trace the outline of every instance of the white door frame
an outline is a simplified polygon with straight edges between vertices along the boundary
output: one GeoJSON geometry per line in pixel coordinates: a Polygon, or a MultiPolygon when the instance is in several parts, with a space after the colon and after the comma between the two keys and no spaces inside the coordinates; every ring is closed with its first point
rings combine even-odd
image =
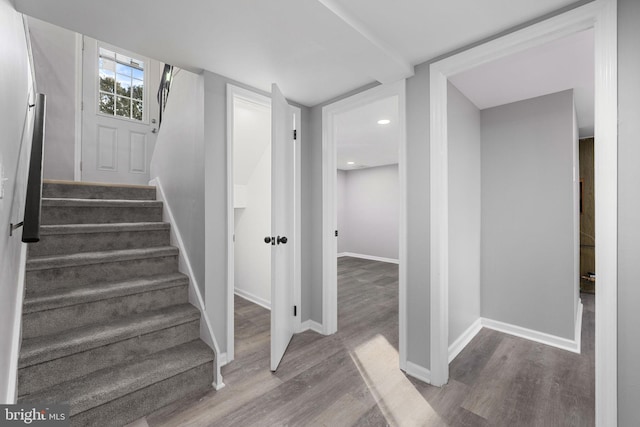
{"type": "Polygon", "coordinates": [[[334,233],[337,228],[337,205],[336,146],[334,121],[336,115],[381,99],[397,96],[400,135],[399,142],[399,240],[399,346],[400,368],[405,370],[407,341],[406,336],[407,325],[406,292],[406,250],[407,246],[406,203],[406,81],[402,80],[395,83],[381,85],[323,107],[322,112],[322,129],[323,213],[322,227],[323,231],[323,263],[322,334],[329,335],[337,332],[338,309],[337,304],[337,240],[334,233]]]}
{"type": "MultiPolygon", "coordinates": [[[[267,96],[227,83],[226,107],[227,127],[227,236],[227,336],[226,342],[227,346],[222,366],[234,360],[235,355],[234,348],[235,341],[234,324],[234,299],[235,291],[234,286],[235,282],[234,271],[234,231],[235,227],[234,212],[234,168],[233,147],[234,99],[238,98],[263,105],[271,108],[271,99],[267,96]]],[[[294,234],[291,238],[294,245],[294,292],[293,299],[298,308],[298,314],[294,321],[294,330],[298,332],[301,328],[301,248],[299,240],[301,233],[301,207],[300,203],[301,197],[300,188],[301,178],[300,167],[301,163],[300,148],[302,135],[301,128],[301,111],[299,107],[289,106],[295,115],[295,124],[297,131],[297,137],[294,156],[295,162],[294,205],[295,203],[294,226],[294,234]]]]}
{"type": "Polygon", "coordinates": [[[601,426],[617,426],[617,14],[616,0],[597,0],[588,4],[434,63],[430,67],[430,165],[431,187],[430,199],[431,213],[431,378],[434,385],[445,385],[448,380],[448,189],[447,84],[448,77],[493,60],[558,39],[579,31],[593,28],[595,40],[595,138],[597,142],[595,152],[596,230],[596,268],[599,286],[596,297],[596,425],[601,426]]]}

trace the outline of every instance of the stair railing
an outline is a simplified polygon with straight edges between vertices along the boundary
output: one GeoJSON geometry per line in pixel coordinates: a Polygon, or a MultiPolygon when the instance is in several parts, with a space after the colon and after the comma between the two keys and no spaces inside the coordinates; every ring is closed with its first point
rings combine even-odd
{"type": "Polygon", "coordinates": [[[41,206],[42,198],[42,181],[43,155],[45,132],[46,108],[46,95],[40,93],[36,95],[35,104],[29,106],[35,108],[30,161],[27,182],[26,196],[23,221],[16,224],[11,224],[11,233],[16,229],[23,226],[22,242],[27,243],[32,243],[40,241],[41,206]]]}
{"type": "Polygon", "coordinates": [[[159,113],[158,128],[160,128],[162,122],[162,118],[168,99],[173,71],[173,65],[165,64],[157,94],[157,98],[159,105],[159,113]]]}

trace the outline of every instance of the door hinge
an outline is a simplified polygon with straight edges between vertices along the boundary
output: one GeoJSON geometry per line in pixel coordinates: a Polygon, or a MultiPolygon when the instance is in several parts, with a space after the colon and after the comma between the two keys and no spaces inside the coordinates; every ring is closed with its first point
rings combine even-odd
{"type": "Polygon", "coordinates": [[[83,163],[81,160],[80,163],[79,168],[81,172],[83,168],[83,163]]]}
{"type": "Polygon", "coordinates": [[[293,130],[293,139],[296,140],[297,140],[297,130],[293,130]]]}
{"type": "Polygon", "coordinates": [[[81,111],[85,110],[84,109],[84,103],[85,102],[81,101],[81,111]]]}
{"type": "Polygon", "coordinates": [[[293,310],[293,314],[295,318],[297,315],[297,306],[294,305],[293,310]]]}
{"type": "Polygon", "coordinates": [[[334,232],[336,238],[337,236],[338,238],[338,230],[335,230],[335,234],[334,232]]]}

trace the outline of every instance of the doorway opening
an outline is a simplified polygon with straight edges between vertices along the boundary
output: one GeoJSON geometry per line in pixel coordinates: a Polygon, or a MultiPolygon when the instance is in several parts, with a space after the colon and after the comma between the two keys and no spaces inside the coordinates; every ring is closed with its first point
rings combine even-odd
{"type": "MultiPolygon", "coordinates": [[[[617,159],[617,124],[616,53],[615,45],[616,31],[615,1],[604,1],[589,4],[432,64],[430,69],[431,119],[431,237],[432,241],[431,264],[431,370],[432,382],[439,386],[448,381],[448,338],[449,326],[448,315],[450,254],[449,250],[451,226],[449,207],[450,182],[447,157],[449,148],[447,100],[448,78],[482,64],[593,28],[595,40],[595,138],[597,142],[595,150],[595,192],[599,195],[595,202],[596,218],[595,228],[598,281],[601,285],[595,299],[597,308],[595,349],[596,405],[595,413],[597,425],[614,425],[617,414],[616,399],[616,349],[617,331],[616,327],[617,241],[617,159]]],[[[574,277],[579,277],[577,268],[574,277]]]]}
{"type": "Polygon", "coordinates": [[[374,289],[378,280],[380,293],[390,292],[397,297],[397,305],[392,308],[397,314],[398,323],[393,334],[394,341],[397,334],[400,369],[406,369],[406,275],[405,271],[406,237],[405,106],[405,80],[393,84],[382,85],[324,107],[323,114],[323,313],[322,332],[326,335],[337,333],[339,305],[338,296],[349,292],[349,276],[361,273],[362,277],[350,281],[352,287],[363,281],[369,282],[369,290],[374,289]],[[338,289],[339,283],[344,284],[344,289],[338,289]]]}
{"type": "Polygon", "coordinates": [[[300,225],[300,109],[287,104],[274,85],[273,98],[229,84],[227,88],[227,112],[228,234],[227,347],[225,364],[235,359],[236,307],[255,314],[249,323],[261,330],[271,330],[272,370],[278,367],[274,360],[274,340],[280,352],[276,359],[280,360],[288,343],[273,330],[282,330],[283,323],[291,334],[300,330],[301,305],[300,225]],[[286,289],[279,285],[286,282],[286,289]]]}

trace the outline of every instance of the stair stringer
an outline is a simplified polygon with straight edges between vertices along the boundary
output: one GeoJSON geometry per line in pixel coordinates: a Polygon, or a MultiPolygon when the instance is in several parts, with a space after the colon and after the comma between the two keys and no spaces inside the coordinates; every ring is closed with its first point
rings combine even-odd
{"type": "Polygon", "coordinates": [[[221,367],[224,363],[223,357],[213,331],[211,323],[206,313],[205,305],[186,250],[182,239],[181,234],[171,210],[170,204],[166,198],[161,181],[159,177],[156,177],[149,182],[149,186],[155,186],[157,191],[156,195],[156,199],[163,202],[163,220],[171,224],[170,231],[170,244],[179,248],[178,270],[189,277],[189,302],[198,308],[201,314],[200,329],[200,338],[215,351],[214,370],[214,381],[212,385],[214,389],[219,390],[225,386],[221,373],[221,367]]]}

